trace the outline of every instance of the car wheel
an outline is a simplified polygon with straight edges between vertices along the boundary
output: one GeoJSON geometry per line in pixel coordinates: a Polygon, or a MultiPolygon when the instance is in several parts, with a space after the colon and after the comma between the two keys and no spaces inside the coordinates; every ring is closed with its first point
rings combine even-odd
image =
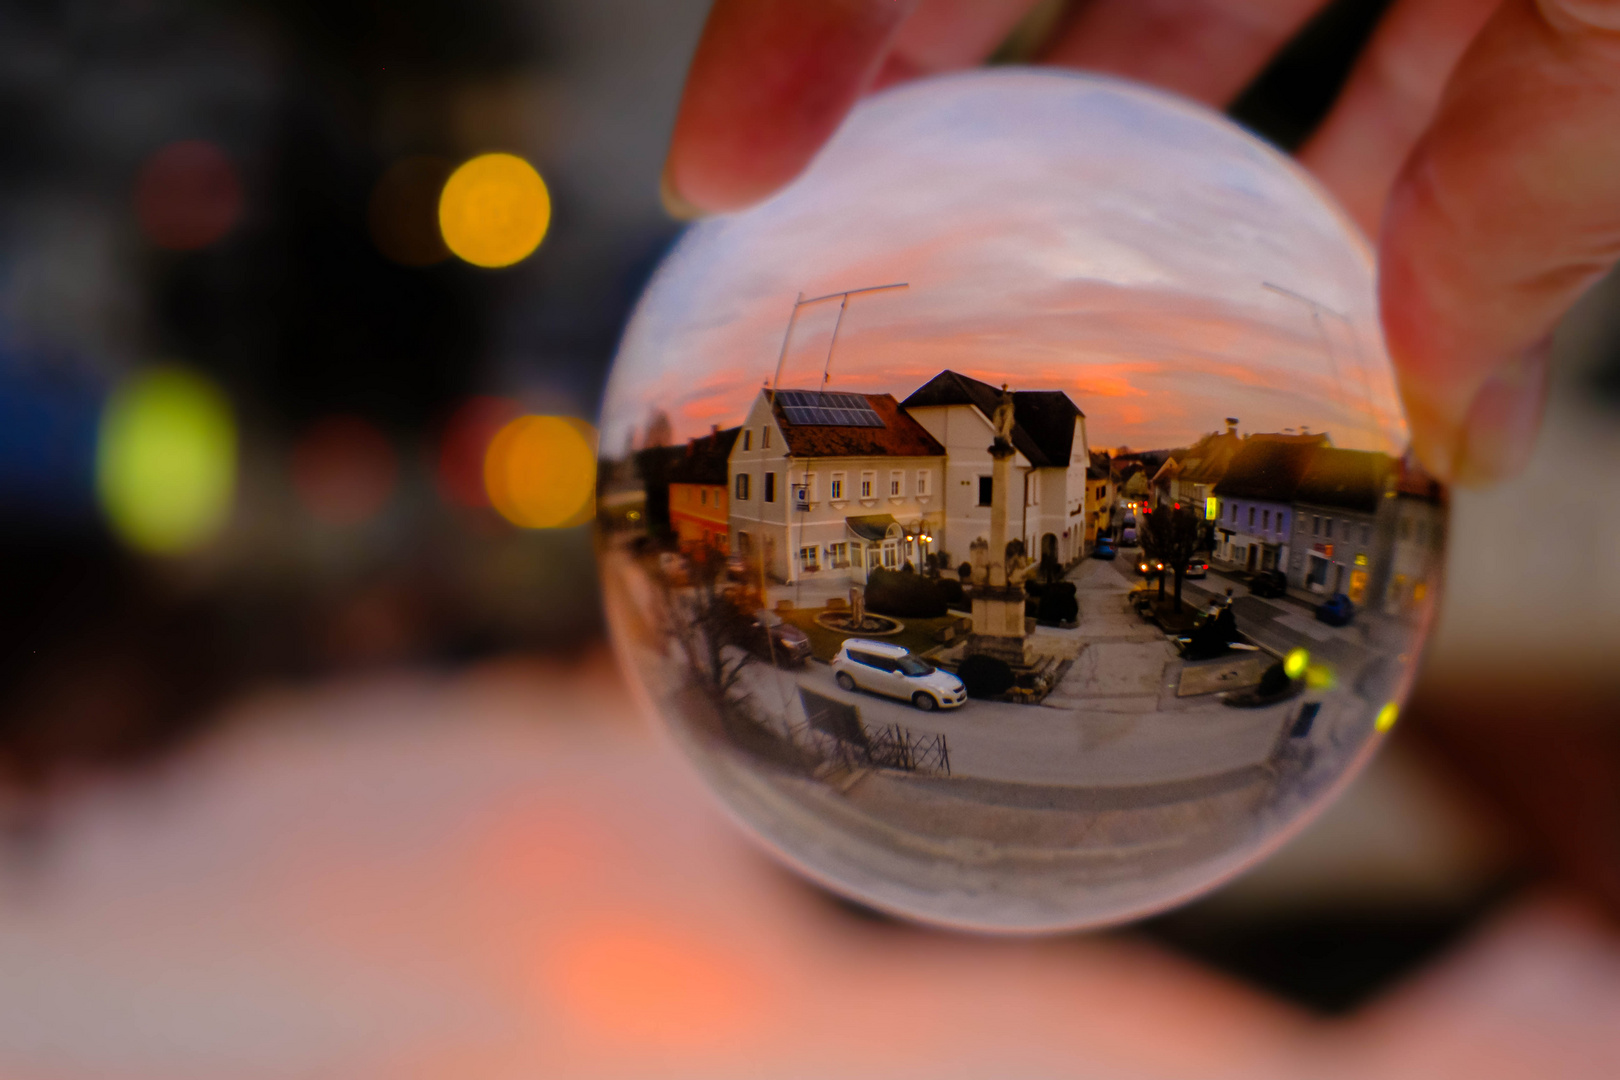
{"type": "Polygon", "coordinates": [[[911,700],[913,705],[920,710],[927,712],[935,711],[938,707],[938,702],[933,696],[925,692],[919,691],[913,695],[911,700]]]}
{"type": "Polygon", "coordinates": [[[838,672],[836,676],[836,681],[839,686],[846,691],[853,692],[857,689],[855,681],[847,672],[838,672]]]}

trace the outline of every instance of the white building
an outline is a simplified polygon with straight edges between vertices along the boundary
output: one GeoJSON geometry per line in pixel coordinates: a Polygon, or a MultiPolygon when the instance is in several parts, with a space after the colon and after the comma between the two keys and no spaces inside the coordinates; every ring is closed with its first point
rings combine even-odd
{"type": "Polygon", "coordinates": [[[1293,533],[1294,504],[1299,486],[1323,437],[1300,438],[1270,435],[1249,437],[1232,458],[1221,479],[1213,485],[1216,558],[1249,571],[1287,570],[1293,533]]]}
{"type": "MultiPolygon", "coordinates": [[[[1090,462],[1084,414],[1063,391],[1018,391],[1013,394],[1015,426],[1010,438],[1017,453],[1012,461],[1015,488],[1009,538],[1022,539],[1030,560],[1048,557],[1066,564],[1085,555],[1087,468],[1090,462]]],[[[995,436],[992,420],[1001,391],[985,383],[946,369],[903,401],[902,408],[945,448],[944,523],[934,542],[956,565],[966,561],[972,541],[989,537],[993,463],[988,450],[995,436]]]]}
{"type": "Polygon", "coordinates": [[[757,395],[728,458],[730,550],[743,556],[762,559],[768,574],[783,582],[834,578],[863,584],[871,568],[900,569],[908,562],[920,570],[924,556],[937,549],[945,515],[943,489],[945,448],[887,394],[877,395],[766,389],[757,395]]]}

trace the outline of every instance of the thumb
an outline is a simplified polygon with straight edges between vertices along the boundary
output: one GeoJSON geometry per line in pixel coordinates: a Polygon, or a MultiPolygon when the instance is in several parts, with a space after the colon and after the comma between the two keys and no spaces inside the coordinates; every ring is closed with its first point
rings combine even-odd
{"type": "Polygon", "coordinates": [[[1461,59],[1444,93],[1435,120],[1405,163],[1385,213],[1380,254],[1380,297],[1386,333],[1411,420],[1414,449],[1436,475],[1458,483],[1489,483],[1515,474],[1527,460],[1542,419],[1551,329],[1578,297],[1620,258],[1620,4],[1610,0],[1506,0],[1461,59]]]}

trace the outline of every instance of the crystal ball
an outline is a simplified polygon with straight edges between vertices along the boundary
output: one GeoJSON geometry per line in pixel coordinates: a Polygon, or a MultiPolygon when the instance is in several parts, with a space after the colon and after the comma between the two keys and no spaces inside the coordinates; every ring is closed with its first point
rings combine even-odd
{"type": "Polygon", "coordinates": [[[734,817],[767,848],[814,881],[872,908],[933,924],[988,931],[1059,931],[1137,918],[1205,892],[1275,851],[1349,782],[1397,720],[1437,598],[1445,525],[1444,493],[1408,452],[1407,428],[1378,322],[1371,251],[1352,223],[1292,160],[1210,110],[1118,80],[1001,68],[910,83],[866,99],[797,181],[762,205],[690,226],[649,282],[622,339],[600,417],[605,479],[599,505],[602,568],[614,646],[639,694],[734,817]]]}

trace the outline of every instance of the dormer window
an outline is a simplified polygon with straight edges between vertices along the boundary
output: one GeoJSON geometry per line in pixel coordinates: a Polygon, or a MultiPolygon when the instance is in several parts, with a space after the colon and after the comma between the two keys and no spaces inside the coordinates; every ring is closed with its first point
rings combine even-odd
{"type": "Polygon", "coordinates": [[[745,429],[743,433],[743,450],[747,451],[751,450],[751,430],[745,429]]]}
{"type": "Polygon", "coordinates": [[[770,426],[762,426],[762,436],[761,443],[762,449],[770,449],[770,426]]]}

